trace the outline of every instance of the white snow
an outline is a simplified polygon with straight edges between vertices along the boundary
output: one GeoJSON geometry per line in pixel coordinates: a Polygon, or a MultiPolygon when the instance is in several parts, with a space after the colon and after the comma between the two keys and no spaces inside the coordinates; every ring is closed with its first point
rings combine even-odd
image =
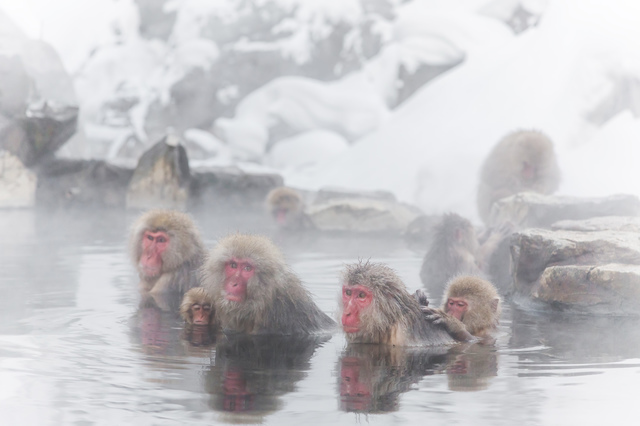
{"type": "Polygon", "coordinates": [[[640,40],[640,4],[619,0],[604,4],[574,0],[557,0],[551,2],[538,28],[532,29],[492,50],[470,51],[464,63],[422,88],[408,101],[397,109],[380,129],[356,142],[353,148],[339,158],[321,163],[311,171],[287,174],[286,184],[308,188],[336,185],[365,189],[385,189],[393,192],[402,200],[415,203],[428,212],[456,211],[477,221],[475,194],[479,166],[491,147],[507,132],[520,128],[535,128],[544,131],[555,141],[563,176],[560,192],[571,195],[594,196],[623,192],[640,194],[640,181],[638,128],[640,121],[625,112],[598,129],[585,120],[586,107],[593,104],[593,93],[611,78],[611,72],[624,58],[637,56],[640,40]]]}
{"type": "MultiPolygon", "coordinates": [[[[279,167],[289,185],[312,189],[327,186],[390,190],[401,200],[413,203],[430,213],[456,211],[477,221],[475,202],[478,168],[491,147],[505,134],[519,128],[536,128],[548,134],[555,142],[563,177],[560,194],[594,196],[625,192],[640,195],[640,58],[640,3],[635,0],[611,0],[606,2],[577,0],[425,0],[405,3],[396,1],[396,21],[379,21],[375,25],[387,45],[359,71],[330,84],[297,77],[281,77],[256,90],[241,102],[233,119],[217,120],[230,152],[225,152],[224,161],[256,161],[279,167]],[[396,110],[389,111],[397,92],[397,71],[400,64],[413,71],[419,64],[444,65],[464,62],[429,82],[396,110]],[[333,137],[302,137],[278,142],[268,153],[269,132],[277,122],[288,124],[295,132],[332,132],[333,137]],[[539,25],[516,35],[503,22],[518,6],[540,16],[539,25]],[[308,166],[303,153],[316,153],[316,165],[308,166]],[[350,141],[349,147],[340,147],[336,134],[350,141]]],[[[140,40],[133,32],[139,20],[132,0],[57,1],[33,0],[0,0],[0,8],[13,18],[29,36],[51,42],[70,71],[80,71],[76,80],[80,104],[90,112],[96,96],[108,97],[110,90],[133,90],[142,98],[132,118],[140,138],[147,104],[155,96],[166,94],[167,88],[190,67],[208,67],[217,59],[218,47],[202,39],[200,32],[211,16],[234,23],[240,13],[237,0],[169,2],[167,8],[177,11],[177,22],[168,44],[162,46],[140,40]],[[90,67],[104,67],[84,81],[90,67]],[[102,47],[88,62],[90,49],[102,47]]],[[[325,36],[335,22],[358,24],[366,13],[358,0],[276,0],[281,6],[297,10],[295,19],[283,22],[274,30],[290,32],[290,37],[271,46],[260,41],[237,40],[234,49],[276,49],[302,62],[313,40],[325,36]]],[[[244,169],[265,167],[243,163],[244,169]]]]}

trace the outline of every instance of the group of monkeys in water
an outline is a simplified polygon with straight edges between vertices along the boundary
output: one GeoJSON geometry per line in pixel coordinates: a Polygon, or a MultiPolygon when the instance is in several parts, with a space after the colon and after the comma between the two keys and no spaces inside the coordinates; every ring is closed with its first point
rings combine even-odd
{"type": "MultiPolygon", "coordinates": [[[[334,320],[320,310],[297,276],[286,263],[281,252],[271,240],[265,236],[236,233],[223,237],[208,254],[189,215],[176,211],[152,210],[141,216],[134,226],[131,240],[134,259],[141,281],[142,290],[154,293],[175,291],[184,292],[180,312],[188,326],[207,326],[215,333],[302,335],[329,331],[336,326],[334,320]]],[[[483,337],[496,327],[500,311],[500,299],[495,289],[488,281],[472,276],[461,276],[451,281],[443,310],[429,307],[424,293],[410,294],[397,274],[386,265],[361,261],[345,267],[343,274],[341,313],[342,326],[349,342],[389,344],[403,346],[417,344],[440,345],[483,337]]]]}
{"type": "MultiPolygon", "coordinates": [[[[298,277],[286,263],[279,248],[268,237],[238,233],[225,236],[208,254],[191,217],[178,211],[154,210],[142,215],[133,226],[130,240],[132,259],[140,277],[142,291],[154,294],[177,292],[184,295],[180,312],[188,327],[206,327],[213,333],[300,335],[328,332],[336,327],[336,322],[318,308],[298,277]]],[[[341,299],[338,316],[348,342],[395,345],[445,345],[463,341],[491,341],[500,317],[501,299],[494,285],[486,279],[486,259],[496,245],[491,233],[481,245],[471,222],[452,213],[444,215],[440,224],[435,226],[431,246],[427,251],[421,272],[422,282],[437,281],[436,285],[427,285],[428,290],[443,288],[442,308],[430,308],[425,293],[420,290],[411,295],[399,276],[389,267],[380,263],[361,261],[345,266],[341,279],[341,299]]],[[[481,218],[486,221],[493,203],[501,198],[526,190],[544,193],[554,192],[559,183],[559,171],[551,141],[539,131],[519,131],[508,135],[496,145],[482,168],[478,193],[478,206],[481,218]]],[[[273,211],[278,216],[292,212],[273,211]]]]}

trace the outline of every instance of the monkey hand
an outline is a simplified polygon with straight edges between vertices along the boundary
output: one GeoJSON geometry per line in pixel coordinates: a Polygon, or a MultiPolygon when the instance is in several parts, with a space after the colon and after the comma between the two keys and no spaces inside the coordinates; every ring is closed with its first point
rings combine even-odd
{"type": "Polygon", "coordinates": [[[425,292],[423,290],[419,289],[414,293],[414,297],[418,302],[420,306],[421,310],[429,305],[429,302],[425,292]]]}
{"type": "Polygon", "coordinates": [[[441,309],[437,309],[431,308],[425,306],[420,308],[423,313],[426,320],[435,325],[446,325],[445,318],[447,314],[442,311],[441,309]]]}

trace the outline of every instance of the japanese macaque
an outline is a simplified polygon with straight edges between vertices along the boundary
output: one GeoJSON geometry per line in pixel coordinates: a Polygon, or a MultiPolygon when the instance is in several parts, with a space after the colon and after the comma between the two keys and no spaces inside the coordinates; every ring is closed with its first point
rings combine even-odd
{"type": "Polygon", "coordinates": [[[500,199],[520,192],[529,191],[545,194],[550,194],[557,190],[560,180],[560,173],[552,141],[541,132],[520,130],[510,133],[497,143],[484,162],[481,169],[477,200],[479,215],[484,222],[488,224],[493,203],[500,199]]]}
{"type": "Polygon", "coordinates": [[[194,287],[185,293],[184,297],[180,306],[180,314],[185,322],[184,339],[189,341],[194,346],[205,346],[214,342],[213,335],[216,329],[213,305],[213,300],[209,294],[201,287],[194,287]]]}
{"type": "Polygon", "coordinates": [[[361,262],[346,266],[343,274],[342,301],[340,310],[342,325],[347,341],[351,343],[373,343],[403,346],[414,345],[439,345],[450,344],[455,342],[443,327],[435,326],[429,322],[421,310],[421,306],[426,310],[427,301],[420,296],[413,296],[408,293],[404,284],[392,269],[382,263],[361,262]]]}
{"type": "Polygon", "coordinates": [[[274,219],[279,229],[294,230],[313,229],[313,224],[304,211],[304,201],[298,192],[293,189],[286,187],[277,187],[270,191],[266,199],[267,208],[274,219]]]}
{"type": "Polygon", "coordinates": [[[441,325],[458,341],[468,341],[480,339],[489,341],[491,333],[497,328],[501,311],[501,300],[495,287],[489,282],[481,278],[472,276],[460,276],[452,280],[447,286],[442,309],[434,309],[427,307],[421,308],[427,314],[426,318],[434,324],[441,325]]]}
{"type": "Polygon", "coordinates": [[[255,334],[307,334],[327,330],[335,325],[334,321],[318,308],[298,277],[288,267],[280,250],[266,237],[237,233],[223,238],[212,251],[202,270],[202,286],[213,296],[216,313],[216,320],[224,332],[255,334]]]}
{"type": "Polygon", "coordinates": [[[503,238],[512,230],[510,224],[506,224],[496,231],[490,230],[484,242],[480,244],[474,228],[470,221],[455,213],[449,213],[442,216],[441,220],[433,228],[433,236],[428,250],[424,258],[420,273],[421,280],[425,285],[430,295],[441,295],[450,279],[459,275],[471,275],[482,276],[487,272],[491,257],[498,247],[503,238]]]}
{"type": "Polygon", "coordinates": [[[180,307],[180,313],[185,322],[189,325],[206,326],[213,328],[214,324],[214,319],[213,300],[205,290],[201,287],[196,287],[191,289],[185,294],[180,307]]]}
{"type": "Polygon", "coordinates": [[[188,289],[197,286],[197,270],[202,264],[205,254],[204,246],[197,229],[189,215],[180,212],[167,210],[152,210],[142,215],[133,225],[130,238],[130,248],[132,260],[138,271],[141,280],[140,285],[142,290],[153,293],[174,292],[184,293],[188,289]]]}

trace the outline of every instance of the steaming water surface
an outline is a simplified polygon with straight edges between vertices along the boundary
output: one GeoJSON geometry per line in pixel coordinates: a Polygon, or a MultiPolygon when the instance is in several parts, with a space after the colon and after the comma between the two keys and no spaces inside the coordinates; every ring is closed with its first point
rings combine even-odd
{"type": "MultiPolygon", "coordinates": [[[[325,339],[289,341],[251,339],[200,346],[189,343],[177,315],[157,309],[157,304],[141,304],[135,273],[127,258],[126,235],[134,216],[122,214],[52,213],[25,211],[0,211],[0,415],[3,424],[171,424],[258,423],[285,425],[314,424],[399,423],[514,425],[597,424],[636,417],[640,375],[640,336],[637,319],[599,318],[524,313],[506,304],[496,346],[467,345],[441,351],[366,346],[347,349],[340,332],[325,339]]],[[[363,258],[390,264],[402,276],[411,292],[420,287],[419,270],[423,253],[412,251],[400,240],[389,241],[307,236],[296,239],[277,238],[292,268],[300,275],[324,311],[335,316],[339,291],[339,272],[344,264],[363,258]]],[[[215,218],[196,216],[208,247],[229,231],[271,232],[258,221],[239,218],[223,222],[215,218]]]]}

